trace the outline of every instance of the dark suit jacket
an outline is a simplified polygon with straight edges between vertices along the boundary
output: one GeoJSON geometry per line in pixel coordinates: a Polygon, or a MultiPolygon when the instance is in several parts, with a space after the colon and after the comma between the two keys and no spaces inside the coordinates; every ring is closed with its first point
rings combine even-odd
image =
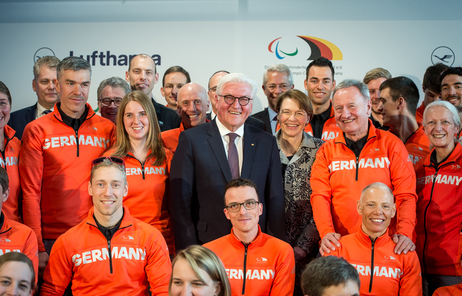
{"type": "MultiPolygon", "coordinates": [[[[171,183],[170,212],[177,251],[193,244],[203,244],[230,233],[231,225],[223,213],[224,205],[223,199],[225,186],[232,178],[223,143],[215,120],[185,131],[180,134],[178,146],[172,161],[170,179],[171,183]]],[[[285,240],[284,200],[280,158],[275,138],[264,131],[253,126],[244,124],[243,161],[241,172],[241,177],[251,179],[257,186],[261,203],[263,204],[263,213],[260,217],[259,223],[262,231],[285,240]]]]}
{"type": "MultiPolygon", "coordinates": [[[[247,124],[248,124],[252,125],[260,129],[267,131],[267,130],[263,121],[257,119],[250,116],[250,118],[249,116],[245,122],[247,124]]],[[[206,119],[210,120],[211,122],[212,118],[212,112],[206,114],[206,119]]]]}
{"type": "Polygon", "coordinates": [[[153,99],[152,98],[152,102],[154,106],[156,113],[161,132],[164,131],[180,127],[181,119],[175,111],[158,103],[153,99]]]}
{"type": "Polygon", "coordinates": [[[35,105],[27,107],[11,113],[10,118],[8,125],[16,131],[16,132],[15,136],[19,139],[21,140],[24,129],[27,124],[32,121],[36,119],[36,115],[37,105],[36,103],[35,105]]]}
{"type": "Polygon", "coordinates": [[[270,133],[272,133],[271,125],[271,121],[269,117],[269,115],[268,108],[265,108],[264,110],[255,114],[251,115],[252,117],[261,121],[265,124],[266,131],[267,131],[270,133]]]}

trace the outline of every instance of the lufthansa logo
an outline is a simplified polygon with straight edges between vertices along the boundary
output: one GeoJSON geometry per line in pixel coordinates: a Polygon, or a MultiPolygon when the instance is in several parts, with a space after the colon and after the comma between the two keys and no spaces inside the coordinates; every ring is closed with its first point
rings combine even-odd
{"type": "Polygon", "coordinates": [[[434,66],[437,63],[441,63],[450,67],[454,64],[455,59],[455,55],[454,53],[449,47],[445,46],[442,46],[438,47],[434,50],[433,51],[431,55],[431,61],[434,66]]]}
{"type": "Polygon", "coordinates": [[[45,56],[55,56],[55,54],[52,49],[51,49],[47,47],[42,47],[35,52],[34,57],[34,65],[36,61],[45,56]]]}

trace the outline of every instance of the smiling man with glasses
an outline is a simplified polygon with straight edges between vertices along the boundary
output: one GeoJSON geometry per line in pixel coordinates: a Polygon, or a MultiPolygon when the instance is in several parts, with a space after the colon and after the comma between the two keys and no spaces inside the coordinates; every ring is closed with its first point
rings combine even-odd
{"type": "Polygon", "coordinates": [[[269,235],[262,233],[258,223],[263,211],[263,205],[260,203],[256,185],[251,180],[238,178],[233,180],[226,185],[224,199],[224,212],[227,219],[231,221],[233,227],[230,234],[203,245],[216,253],[222,261],[228,273],[231,287],[232,295],[292,295],[295,283],[294,254],[290,245],[269,235]]]}
{"type": "Polygon", "coordinates": [[[217,118],[208,123],[183,131],[180,135],[177,149],[173,158],[170,177],[171,183],[171,215],[177,251],[183,249],[189,245],[206,243],[229,233],[231,226],[228,220],[221,214],[222,206],[220,201],[223,196],[226,184],[233,179],[241,177],[251,179],[257,186],[262,198],[260,202],[264,209],[259,223],[263,232],[268,232],[279,238],[285,238],[283,194],[279,154],[274,136],[245,122],[251,113],[257,85],[243,74],[234,73],[223,76],[218,83],[215,98],[217,105],[217,118]]]}
{"type": "Polygon", "coordinates": [[[262,88],[267,98],[268,102],[268,108],[266,108],[262,111],[252,115],[255,118],[265,122],[266,130],[272,134],[276,132],[277,121],[276,104],[277,97],[282,93],[290,89],[294,88],[293,80],[293,76],[291,71],[288,66],[281,64],[276,64],[267,68],[264,73],[263,78],[263,83],[262,88]]]}
{"type": "Polygon", "coordinates": [[[117,77],[112,77],[102,81],[99,86],[97,91],[98,105],[98,109],[100,112],[101,116],[110,120],[116,125],[116,117],[119,106],[123,98],[130,90],[130,86],[126,81],[121,78],[117,77]]]}

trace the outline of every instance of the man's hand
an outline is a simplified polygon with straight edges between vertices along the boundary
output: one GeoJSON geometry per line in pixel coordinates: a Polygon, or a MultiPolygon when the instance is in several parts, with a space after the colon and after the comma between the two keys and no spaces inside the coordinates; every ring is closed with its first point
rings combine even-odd
{"type": "Polygon", "coordinates": [[[412,241],[411,239],[404,235],[400,234],[394,234],[392,237],[393,241],[396,245],[394,249],[394,252],[398,255],[402,253],[407,254],[408,251],[415,251],[415,245],[412,241]]]}
{"type": "Polygon", "coordinates": [[[43,278],[44,271],[46,267],[49,260],[49,255],[45,252],[39,252],[38,255],[39,260],[39,264],[38,268],[39,278],[43,278]]]}
{"type": "Polygon", "coordinates": [[[325,253],[330,254],[331,250],[335,252],[336,248],[340,247],[340,243],[339,241],[341,237],[342,236],[338,233],[329,233],[321,240],[320,250],[319,250],[322,256],[326,255],[325,254],[325,253]]]}
{"type": "Polygon", "coordinates": [[[296,245],[293,249],[294,251],[295,261],[300,260],[306,257],[307,254],[304,250],[297,246],[296,245]]]}

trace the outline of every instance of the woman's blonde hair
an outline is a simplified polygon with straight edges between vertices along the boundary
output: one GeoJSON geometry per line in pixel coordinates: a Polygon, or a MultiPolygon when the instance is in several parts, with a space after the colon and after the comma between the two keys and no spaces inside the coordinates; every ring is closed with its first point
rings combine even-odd
{"type": "Polygon", "coordinates": [[[125,95],[119,107],[116,120],[117,130],[116,149],[113,156],[124,158],[131,149],[131,145],[129,137],[124,125],[124,115],[127,104],[132,101],[139,103],[146,112],[150,127],[147,136],[146,145],[145,143],[146,148],[151,150],[151,152],[146,159],[155,159],[153,164],[156,166],[162,165],[166,158],[166,156],[162,141],[160,129],[154,107],[147,95],[140,91],[133,91],[125,95]]]}
{"type": "Polygon", "coordinates": [[[173,275],[173,268],[178,260],[180,258],[184,259],[189,265],[194,272],[198,279],[204,282],[206,281],[200,276],[200,270],[204,271],[209,275],[212,280],[220,285],[220,291],[218,296],[231,296],[231,291],[230,286],[226,272],[222,262],[214,252],[200,245],[193,245],[179,252],[176,256],[172,263],[172,272],[169,287],[169,295],[171,295],[171,290],[173,275]]]}

